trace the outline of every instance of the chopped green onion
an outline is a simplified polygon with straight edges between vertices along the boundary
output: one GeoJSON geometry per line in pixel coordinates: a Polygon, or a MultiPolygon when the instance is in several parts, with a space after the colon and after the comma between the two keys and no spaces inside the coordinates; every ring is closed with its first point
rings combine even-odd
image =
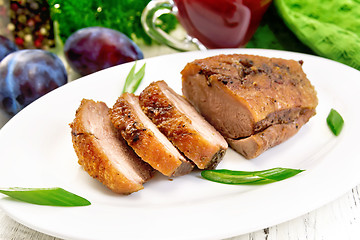
{"type": "Polygon", "coordinates": [[[220,183],[229,184],[249,184],[253,185],[258,184],[266,184],[275,182],[283,180],[292,177],[305,170],[285,168],[273,168],[268,170],[256,171],[236,171],[224,169],[212,170],[204,170],[201,172],[201,176],[206,179],[212,181],[220,183]]]}
{"type": "Polygon", "coordinates": [[[327,118],[327,123],[330,129],[336,137],[337,136],[340,134],[340,133],[343,127],[344,123],[344,121],[342,117],[336,110],[332,109],[331,109],[329,114],[327,118]]]}
{"type": "Polygon", "coordinates": [[[57,188],[16,188],[0,189],[0,193],[4,194],[12,198],[25,202],[33,204],[41,205],[54,206],[69,206],[67,207],[76,206],[87,206],[91,204],[88,200],[65,190],[61,188],[55,187],[57,188]]]}
{"type": "Polygon", "coordinates": [[[136,65],[136,61],[135,63],[128,74],[127,78],[126,79],[122,93],[126,92],[130,93],[134,93],[137,89],[141,82],[145,74],[145,69],[146,63],[140,68],[138,72],[135,72],[136,65]]]}

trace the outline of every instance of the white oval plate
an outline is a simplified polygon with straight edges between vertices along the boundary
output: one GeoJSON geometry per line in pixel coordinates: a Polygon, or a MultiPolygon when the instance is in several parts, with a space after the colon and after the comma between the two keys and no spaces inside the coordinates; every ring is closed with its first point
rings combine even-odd
{"type": "Polygon", "coordinates": [[[134,63],[118,66],[84,77],[54,91],[27,107],[7,123],[0,131],[0,187],[61,187],[91,200],[92,206],[67,208],[32,205],[12,200],[1,195],[0,205],[7,214],[17,221],[31,228],[57,237],[76,239],[169,239],[219,239],[247,233],[284,222],[313,210],[339,197],[360,182],[360,161],[357,141],[360,134],[358,124],[360,117],[358,106],[360,102],[360,72],[345,65],[318,57],[296,53],[268,50],[238,49],[228,49],[202,52],[192,52],[175,54],[138,61],[138,68],[146,61],[146,74],[138,92],[154,80],[164,80],[179,93],[181,93],[181,71],[186,63],[195,59],[223,53],[243,53],[299,60],[304,60],[303,68],[318,93],[319,103],[316,115],[290,140],[266,152],[259,157],[249,161],[230,149],[218,168],[245,170],[257,170],[279,167],[301,168],[307,170],[292,178],[273,184],[258,186],[236,186],[219,184],[201,179],[199,172],[194,172],[186,176],[175,178],[171,181],[159,175],[145,185],[145,189],[128,196],[116,195],[88,175],[78,164],[72,145],[69,124],[73,119],[82,97],[106,102],[111,107],[121,92],[124,80],[134,63]],[[331,108],[338,110],[346,121],[340,137],[333,136],[326,123],[326,118],[331,108]]]}

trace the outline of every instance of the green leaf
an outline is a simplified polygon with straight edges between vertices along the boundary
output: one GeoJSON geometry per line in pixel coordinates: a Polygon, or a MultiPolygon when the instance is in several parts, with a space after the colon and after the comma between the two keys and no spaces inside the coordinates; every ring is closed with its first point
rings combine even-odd
{"type": "Polygon", "coordinates": [[[146,63],[140,68],[138,72],[135,72],[136,65],[136,61],[135,63],[131,69],[126,79],[122,93],[126,92],[130,93],[134,93],[137,89],[141,82],[145,74],[145,71],[146,63]]]}
{"type": "Polygon", "coordinates": [[[336,110],[332,109],[331,109],[329,114],[327,118],[327,123],[330,129],[336,137],[337,136],[340,134],[340,133],[343,127],[344,123],[344,121],[342,117],[336,110]]]}
{"type": "Polygon", "coordinates": [[[4,194],[12,198],[25,202],[33,204],[41,205],[54,206],[69,206],[67,207],[76,206],[87,206],[91,204],[88,200],[65,190],[57,187],[58,188],[16,188],[0,189],[0,193],[4,194]]]}
{"type": "Polygon", "coordinates": [[[273,168],[268,170],[256,171],[237,171],[224,169],[212,170],[205,170],[201,172],[201,176],[206,179],[212,181],[220,183],[229,184],[249,184],[253,185],[258,184],[266,184],[275,182],[283,180],[292,177],[305,170],[285,168],[273,168]]]}

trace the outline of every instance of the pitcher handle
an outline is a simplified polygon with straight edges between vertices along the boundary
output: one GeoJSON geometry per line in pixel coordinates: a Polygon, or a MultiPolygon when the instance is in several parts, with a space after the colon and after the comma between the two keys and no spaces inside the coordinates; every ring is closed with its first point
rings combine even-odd
{"type": "Polygon", "coordinates": [[[164,31],[155,24],[158,18],[164,14],[171,14],[177,16],[178,9],[172,0],[151,0],[148,4],[143,11],[141,18],[141,23],[145,31],[151,38],[176,50],[181,51],[206,50],[206,47],[200,43],[197,39],[187,36],[183,40],[177,39],[173,37],[164,31]]]}

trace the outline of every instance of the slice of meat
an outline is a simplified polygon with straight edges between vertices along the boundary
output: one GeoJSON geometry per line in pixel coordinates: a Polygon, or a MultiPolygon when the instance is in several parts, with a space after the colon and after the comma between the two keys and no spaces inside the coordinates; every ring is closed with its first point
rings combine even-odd
{"type": "MultiPolygon", "coordinates": [[[[292,123],[301,118],[301,122],[305,123],[313,116],[318,102],[315,89],[307,78],[302,69],[302,62],[277,58],[271,58],[249,55],[234,54],[232,55],[222,55],[196,60],[186,65],[182,72],[182,90],[184,95],[209,122],[227,139],[231,146],[240,153],[244,153],[243,147],[248,146],[240,143],[245,138],[261,133],[271,126],[292,123]],[[234,142],[238,143],[235,148],[234,142]]],[[[281,137],[283,131],[290,131],[288,126],[279,132],[273,130],[277,126],[266,131],[266,142],[280,143],[288,138],[281,137]]],[[[265,149],[275,144],[258,143],[258,148],[265,149]]],[[[248,159],[259,155],[257,154],[246,154],[248,159]]],[[[296,132],[303,124],[297,124],[296,132]]],[[[294,134],[284,134],[288,136],[294,134]]]]}
{"type": "Polygon", "coordinates": [[[160,132],[150,119],[144,114],[140,107],[138,97],[130,93],[123,93],[117,100],[110,112],[110,117],[115,127],[119,129],[122,135],[127,142],[141,158],[155,169],[167,176],[178,176],[188,174],[193,168],[193,164],[186,160],[164,135],[160,132]]]}
{"type": "Polygon", "coordinates": [[[164,135],[187,157],[195,163],[199,169],[210,169],[215,167],[223,157],[228,146],[226,141],[196,110],[191,104],[173,90],[163,81],[158,81],[150,84],[139,96],[141,106],[146,114],[155,124],[164,135]]]}
{"type": "Polygon", "coordinates": [[[148,164],[142,161],[126,143],[117,130],[113,127],[108,114],[109,109],[104,102],[96,102],[92,100],[83,99],[79,108],[77,109],[75,119],[70,125],[71,129],[73,146],[78,157],[78,162],[89,175],[103,183],[103,184],[116,193],[129,194],[137,191],[143,189],[143,183],[150,179],[153,175],[154,171],[148,164]]]}

